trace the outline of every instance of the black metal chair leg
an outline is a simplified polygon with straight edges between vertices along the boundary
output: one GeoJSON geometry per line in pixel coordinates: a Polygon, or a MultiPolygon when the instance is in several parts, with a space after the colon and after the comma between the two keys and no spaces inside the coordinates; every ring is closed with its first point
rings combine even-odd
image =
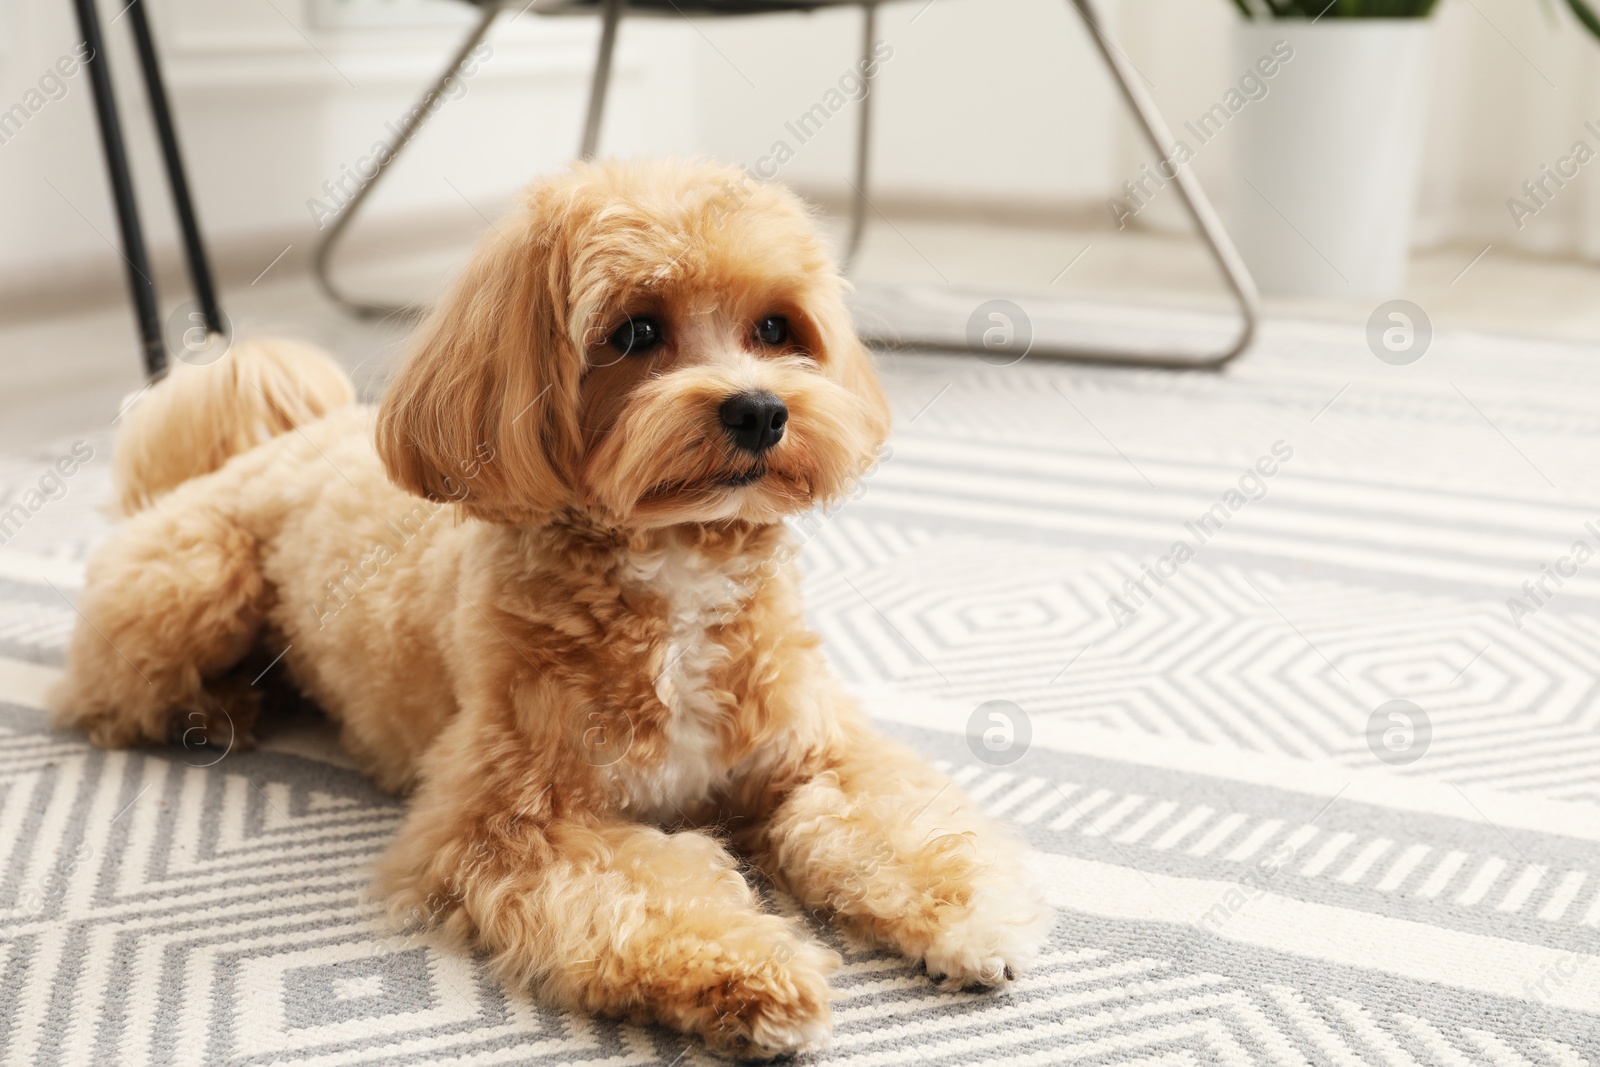
{"type": "Polygon", "coordinates": [[[190,279],[208,330],[216,335],[224,332],[222,316],[217,300],[212,274],[195,213],[157,56],[142,0],[130,0],[128,10],[150,105],[158,134],[175,211],[181,228],[190,279]]]}
{"type": "Polygon", "coordinates": [[[605,104],[610,82],[613,56],[618,29],[624,10],[624,0],[605,0],[601,32],[579,155],[582,160],[592,160],[597,152],[605,104]]]}
{"type": "Polygon", "coordinates": [[[863,239],[869,203],[867,190],[870,178],[870,157],[872,106],[872,82],[876,67],[873,56],[877,9],[876,2],[863,3],[863,38],[861,56],[861,75],[864,85],[864,94],[860,101],[855,166],[854,196],[851,208],[850,227],[845,251],[842,260],[842,272],[849,274],[863,239]]]}
{"type": "Polygon", "coordinates": [[[154,284],[138,215],[138,209],[104,49],[104,44],[94,0],[74,0],[80,33],[89,53],[85,61],[90,77],[104,155],[117,213],[128,287],[136,314],[145,369],[151,380],[165,373],[167,362],[154,284]]]}

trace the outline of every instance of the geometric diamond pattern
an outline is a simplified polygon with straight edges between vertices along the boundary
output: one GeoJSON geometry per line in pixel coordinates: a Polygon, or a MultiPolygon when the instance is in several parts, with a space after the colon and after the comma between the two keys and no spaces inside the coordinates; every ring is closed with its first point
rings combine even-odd
{"type": "Polygon", "coordinates": [[[283,1024],[286,1029],[305,1029],[399,1014],[415,1015],[437,1008],[437,998],[425,948],[386,953],[329,963],[308,964],[281,972],[283,1024]]]}

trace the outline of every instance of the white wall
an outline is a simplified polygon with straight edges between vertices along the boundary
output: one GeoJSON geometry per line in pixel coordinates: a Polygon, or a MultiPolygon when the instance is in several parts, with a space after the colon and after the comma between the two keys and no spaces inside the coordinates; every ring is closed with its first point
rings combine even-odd
{"type": "MultiPolygon", "coordinates": [[[[875,184],[880,190],[936,196],[1066,200],[1100,195],[1112,176],[1113,95],[1083,30],[1064,0],[931,0],[914,0],[881,7],[877,33],[893,51],[877,74],[874,119],[875,184]]],[[[856,138],[857,105],[850,104],[804,147],[785,126],[824,97],[855,64],[861,48],[861,15],[853,9],[707,24],[693,64],[701,143],[709,153],[753,165],[778,140],[788,140],[798,151],[779,176],[797,185],[844,189],[856,138]]]]}
{"type": "MultiPolygon", "coordinates": [[[[462,32],[459,14],[454,25],[333,30],[317,23],[317,0],[146,0],[165,60],[168,85],[203,226],[216,246],[258,237],[266,249],[291,241],[308,250],[317,232],[307,200],[324,196],[321,185],[367,153],[441,66],[462,32]]],[[[383,230],[386,221],[433,212],[473,215],[463,198],[492,214],[529,178],[570,158],[577,145],[596,32],[593,19],[522,19],[512,25],[507,14],[491,38],[492,55],[418,137],[373,203],[363,231],[383,230]]],[[[40,277],[68,282],[85,270],[114,275],[121,266],[106,242],[117,234],[85,73],[67,81],[66,96],[45,104],[0,150],[0,288],[26,286],[40,277]]],[[[619,52],[608,137],[641,152],[686,151],[692,146],[688,62],[681,40],[693,32],[688,26],[653,23],[630,27],[619,52]]],[[[108,45],[149,241],[158,248],[175,246],[176,233],[125,18],[108,27],[108,45]]],[[[8,4],[0,15],[0,110],[20,100],[75,42],[75,23],[68,3],[8,4]]],[[[123,5],[117,0],[101,4],[102,19],[110,20],[123,5]]]]}
{"type": "MultiPolygon", "coordinates": [[[[146,0],[161,44],[203,223],[223,260],[234,250],[235,274],[293,241],[299,258],[317,234],[306,201],[322,195],[321,184],[366,153],[441,63],[460,31],[466,5],[443,4],[449,26],[429,12],[411,27],[329,26],[329,9],[412,7],[428,0],[146,0]]],[[[1152,155],[1134,136],[1090,43],[1064,0],[908,0],[883,6],[879,34],[895,52],[881,67],[875,91],[877,191],[1011,204],[1100,205],[1152,155]]],[[[1560,12],[1552,19],[1527,0],[1442,0],[1421,239],[1498,240],[1539,250],[1600,253],[1600,183],[1591,176],[1519,234],[1507,226],[1504,199],[1579,136],[1583,118],[1600,117],[1600,51],[1560,12]]],[[[859,55],[860,14],[848,11],[688,24],[680,19],[631,19],[624,26],[604,149],[626,155],[697,151],[753,165],[781,139],[796,151],[778,176],[802,187],[845,194],[857,105],[847,103],[817,137],[802,145],[785,126],[835,88],[859,55]]],[[[474,206],[493,214],[522,182],[569,159],[577,142],[595,35],[594,19],[504,19],[491,38],[494,54],[411,148],[360,232],[382,233],[430,216],[475,220],[474,206]]],[[[0,295],[94,278],[120,285],[116,231],[83,73],[0,148],[0,295]]],[[[1214,101],[1239,75],[1228,32],[1235,14],[1227,0],[1105,0],[1115,34],[1176,126],[1214,101]]],[[[0,8],[0,112],[21,100],[76,39],[71,4],[13,3],[0,8]]],[[[140,92],[125,20],[109,27],[112,57],[152,245],[171,249],[176,235],[140,92]]],[[[1224,136],[1194,163],[1207,185],[1220,190],[1229,152],[1224,136]]],[[[1139,217],[1140,224],[1181,225],[1170,196],[1139,217]]],[[[108,20],[122,4],[104,0],[108,20]]]]}
{"type": "MultiPolygon", "coordinates": [[[[202,223],[226,270],[231,253],[242,269],[293,241],[297,260],[315,243],[310,198],[325,198],[321,185],[364,156],[442,63],[470,16],[465,5],[441,4],[412,27],[329,26],[337,0],[146,0],[158,38],[202,223]]],[[[1077,23],[1059,0],[1025,0],[996,6],[961,0],[885,6],[878,34],[894,49],[877,82],[876,188],[893,193],[1087,201],[1113,177],[1115,123],[1109,89],[1077,23]]],[[[603,149],[627,155],[698,152],[753,164],[781,138],[797,150],[779,176],[800,186],[843,194],[855,137],[855,104],[846,106],[814,140],[802,145],[783,125],[820,101],[856,61],[861,39],[858,11],[689,23],[679,19],[637,18],[624,23],[603,149]]],[[[593,18],[506,17],[490,36],[493,55],[412,145],[379,194],[358,234],[382,233],[388,223],[436,214],[474,217],[450,183],[492,215],[522,182],[569,159],[578,139],[596,32],[593,18]]],[[[91,277],[118,286],[121,266],[109,244],[117,237],[85,73],[79,72],[0,152],[0,292],[50,288],[91,277]]],[[[176,248],[176,231],[146,114],[126,18],[106,29],[149,242],[159,252],[176,248]]],[[[0,109],[19,101],[76,41],[69,3],[9,5],[0,13],[0,109]]],[[[342,0],[357,7],[416,6],[421,0],[342,0]]],[[[105,0],[101,18],[111,20],[122,3],[105,0]]]]}

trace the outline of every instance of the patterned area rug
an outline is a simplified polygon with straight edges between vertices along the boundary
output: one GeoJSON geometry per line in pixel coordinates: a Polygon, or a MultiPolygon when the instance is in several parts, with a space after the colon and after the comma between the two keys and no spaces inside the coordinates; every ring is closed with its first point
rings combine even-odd
{"type": "MultiPolygon", "coordinates": [[[[1600,797],[1600,349],[1442,332],[1420,363],[1395,367],[1373,358],[1360,326],[1277,322],[1250,357],[1222,376],[902,355],[884,360],[899,416],[893,451],[844,510],[802,521],[811,611],[833,659],[884,726],[951,770],[970,793],[1025,831],[1060,918],[1042,964],[1004,996],[942,995],[903,962],[843,944],[835,1045],[805,1062],[860,1065],[1089,1064],[1600,1065],[1600,797]]],[[[693,1064],[714,1062],[686,1040],[662,1031],[565,1015],[501,992],[476,963],[388,930],[363,895],[369,864],[393,832],[400,808],[353,773],[316,722],[293,724],[256,753],[101,752],[47,727],[39,702],[59,666],[86,553],[107,529],[94,510],[108,492],[109,429],[0,464],[0,719],[0,1059],[15,1064],[693,1064]]]]}

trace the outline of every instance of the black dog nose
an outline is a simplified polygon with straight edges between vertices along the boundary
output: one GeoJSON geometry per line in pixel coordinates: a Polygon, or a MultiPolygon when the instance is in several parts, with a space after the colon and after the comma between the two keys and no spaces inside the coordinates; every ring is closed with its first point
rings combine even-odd
{"type": "Polygon", "coordinates": [[[720,419],[726,431],[740,448],[758,455],[773,447],[782,438],[788,417],[787,407],[779,397],[767,391],[753,391],[736,394],[724,401],[719,410],[720,419]]]}

